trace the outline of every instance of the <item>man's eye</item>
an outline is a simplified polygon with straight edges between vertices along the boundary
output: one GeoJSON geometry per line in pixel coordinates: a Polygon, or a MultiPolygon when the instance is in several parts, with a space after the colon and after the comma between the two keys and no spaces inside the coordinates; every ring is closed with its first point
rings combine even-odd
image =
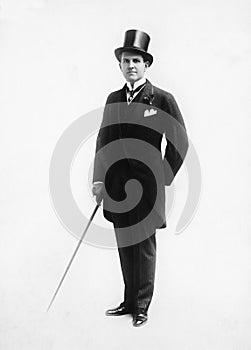
{"type": "Polygon", "coordinates": [[[140,62],[139,59],[134,59],[133,62],[135,63],[139,63],[140,62]]]}

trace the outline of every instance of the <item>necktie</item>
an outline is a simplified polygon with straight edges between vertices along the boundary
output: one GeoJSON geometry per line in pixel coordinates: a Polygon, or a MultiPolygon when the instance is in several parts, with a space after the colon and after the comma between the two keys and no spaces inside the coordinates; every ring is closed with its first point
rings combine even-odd
{"type": "Polygon", "coordinates": [[[146,85],[144,84],[143,84],[139,86],[134,90],[129,90],[129,89],[127,85],[126,89],[129,94],[128,101],[130,103],[134,97],[134,94],[138,92],[140,90],[146,85]]]}

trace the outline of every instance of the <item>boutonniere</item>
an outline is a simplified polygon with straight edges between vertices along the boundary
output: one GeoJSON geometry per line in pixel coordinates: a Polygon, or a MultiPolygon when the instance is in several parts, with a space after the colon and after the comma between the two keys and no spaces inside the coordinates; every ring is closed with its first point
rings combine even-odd
{"type": "Polygon", "coordinates": [[[145,101],[150,105],[152,105],[154,99],[154,95],[152,94],[144,96],[143,100],[144,98],[144,102],[145,101]]]}

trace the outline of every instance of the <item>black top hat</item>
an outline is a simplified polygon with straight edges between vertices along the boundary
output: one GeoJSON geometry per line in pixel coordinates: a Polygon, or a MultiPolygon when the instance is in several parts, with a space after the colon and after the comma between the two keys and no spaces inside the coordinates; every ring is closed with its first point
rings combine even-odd
{"type": "Polygon", "coordinates": [[[153,56],[149,53],[147,51],[150,40],[150,38],[148,34],[144,32],[137,30],[130,30],[126,31],[125,36],[123,47],[120,47],[114,50],[116,58],[120,61],[121,56],[122,52],[128,51],[131,52],[136,52],[142,55],[145,61],[149,61],[149,66],[152,64],[153,60],[153,56]]]}

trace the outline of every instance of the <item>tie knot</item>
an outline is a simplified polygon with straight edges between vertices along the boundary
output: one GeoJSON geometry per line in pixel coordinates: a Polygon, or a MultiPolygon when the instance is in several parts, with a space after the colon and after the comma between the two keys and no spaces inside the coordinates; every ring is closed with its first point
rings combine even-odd
{"type": "Polygon", "coordinates": [[[128,88],[128,92],[131,98],[132,96],[133,98],[133,96],[135,92],[135,90],[129,90],[128,88]]]}
{"type": "Polygon", "coordinates": [[[141,85],[134,89],[130,90],[127,85],[127,91],[129,94],[129,99],[132,100],[134,96],[135,93],[142,89],[145,85],[145,83],[141,85]]]}

